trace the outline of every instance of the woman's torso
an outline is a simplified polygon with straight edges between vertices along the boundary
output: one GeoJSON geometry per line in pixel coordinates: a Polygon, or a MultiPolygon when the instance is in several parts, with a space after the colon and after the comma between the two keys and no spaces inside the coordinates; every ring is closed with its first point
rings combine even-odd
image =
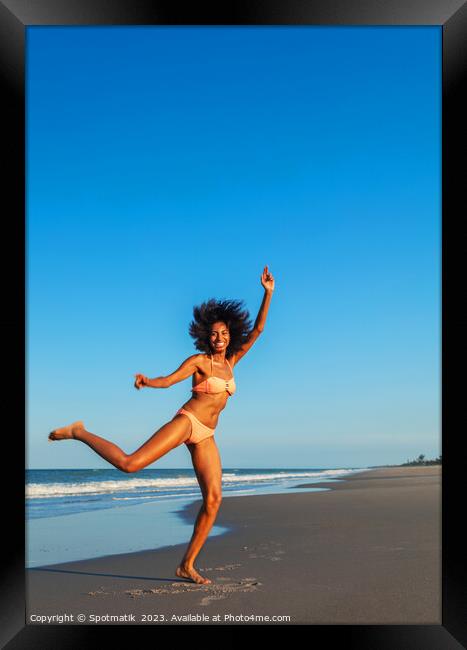
{"type": "MultiPolygon", "coordinates": [[[[225,389],[220,392],[211,393],[201,392],[193,392],[191,398],[182,406],[187,410],[191,411],[202,423],[211,428],[216,428],[220,412],[224,409],[230,395],[225,389]]],[[[219,379],[226,379],[226,385],[232,382],[233,374],[232,370],[234,363],[232,358],[228,358],[229,366],[227,362],[221,363],[213,361],[211,366],[211,355],[205,355],[202,366],[200,364],[199,371],[195,372],[192,378],[192,387],[198,386],[213,376],[219,379]]]]}

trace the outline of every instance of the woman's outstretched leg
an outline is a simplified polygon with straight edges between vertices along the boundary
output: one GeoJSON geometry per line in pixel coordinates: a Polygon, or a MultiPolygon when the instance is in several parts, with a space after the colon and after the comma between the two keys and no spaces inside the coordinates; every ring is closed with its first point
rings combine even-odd
{"type": "Polygon", "coordinates": [[[188,547],[180,564],[176,571],[176,576],[188,578],[199,584],[207,584],[211,581],[201,576],[194,568],[194,562],[206,540],[216,518],[222,499],[222,470],[219,452],[213,437],[199,443],[189,446],[192,458],[193,465],[203,496],[203,504],[198,514],[194,527],[194,531],[188,547]]]}
{"type": "Polygon", "coordinates": [[[82,421],[75,422],[65,427],[53,430],[49,435],[49,440],[75,439],[85,443],[99,455],[120,470],[129,473],[141,470],[187,440],[191,433],[191,423],[184,415],[176,415],[172,420],[164,425],[139,448],[131,454],[127,454],[115,444],[86,430],[82,421]]]}

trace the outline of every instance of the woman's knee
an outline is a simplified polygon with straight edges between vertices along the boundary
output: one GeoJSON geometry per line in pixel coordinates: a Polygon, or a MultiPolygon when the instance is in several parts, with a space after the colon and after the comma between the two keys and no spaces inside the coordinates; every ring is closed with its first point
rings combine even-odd
{"type": "Polygon", "coordinates": [[[126,456],[125,458],[120,461],[119,468],[122,471],[126,473],[133,473],[138,472],[141,468],[138,462],[130,456],[126,456]]]}
{"type": "Polygon", "coordinates": [[[209,492],[206,496],[204,500],[204,505],[205,509],[209,512],[216,512],[219,508],[221,504],[222,500],[222,495],[220,491],[212,491],[214,492],[209,492]]]}

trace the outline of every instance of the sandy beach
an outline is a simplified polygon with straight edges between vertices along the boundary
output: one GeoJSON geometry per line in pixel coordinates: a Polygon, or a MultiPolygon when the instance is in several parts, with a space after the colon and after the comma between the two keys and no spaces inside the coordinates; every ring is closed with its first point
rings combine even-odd
{"type": "MultiPolygon", "coordinates": [[[[216,523],[229,528],[229,532],[208,540],[198,558],[197,568],[213,582],[209,585],[195,585],[178,578],[173,574],[187,544],[27,569],[26,624],[57,624],[60,615],[64,624],[199,624],[204,625],[243,624],[410,624],[441,625],[441,467],[380,468],[355,474],[343,480],[317,484],[304,484],[300,493],[225,497],[216,523]],[[328,487],[329,491],[309,492],[309,487],[328,487]]],[[[196,500],[179,514],[193,522],[201,502],[196,500]]]]}

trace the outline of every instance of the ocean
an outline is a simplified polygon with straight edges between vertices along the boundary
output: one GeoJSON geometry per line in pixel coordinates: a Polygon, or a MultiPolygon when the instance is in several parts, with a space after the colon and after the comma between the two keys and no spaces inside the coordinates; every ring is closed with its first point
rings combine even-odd
{"type": "MultiPolygon", "coordinates": [[[[193,469],[145,469],[135,474],[125,474],[114,468],[99,469],[26,469],[26,566],[34,567],[119,553],[131,552],[188,542],[194,528],[178,515],[184,505],[202,498],[193,469]]],[[[301,491],[297,486],[306,482],[322,483],[322,487],[314,490],[326,489],[326,482],[344,478],[350,474],[368,468],[252,469],[234,469],[223,469],[222,485],[223,497],[301,491]]],[[[225,529],[215,525],[209,536],[225,533],[225,529]]]]}

